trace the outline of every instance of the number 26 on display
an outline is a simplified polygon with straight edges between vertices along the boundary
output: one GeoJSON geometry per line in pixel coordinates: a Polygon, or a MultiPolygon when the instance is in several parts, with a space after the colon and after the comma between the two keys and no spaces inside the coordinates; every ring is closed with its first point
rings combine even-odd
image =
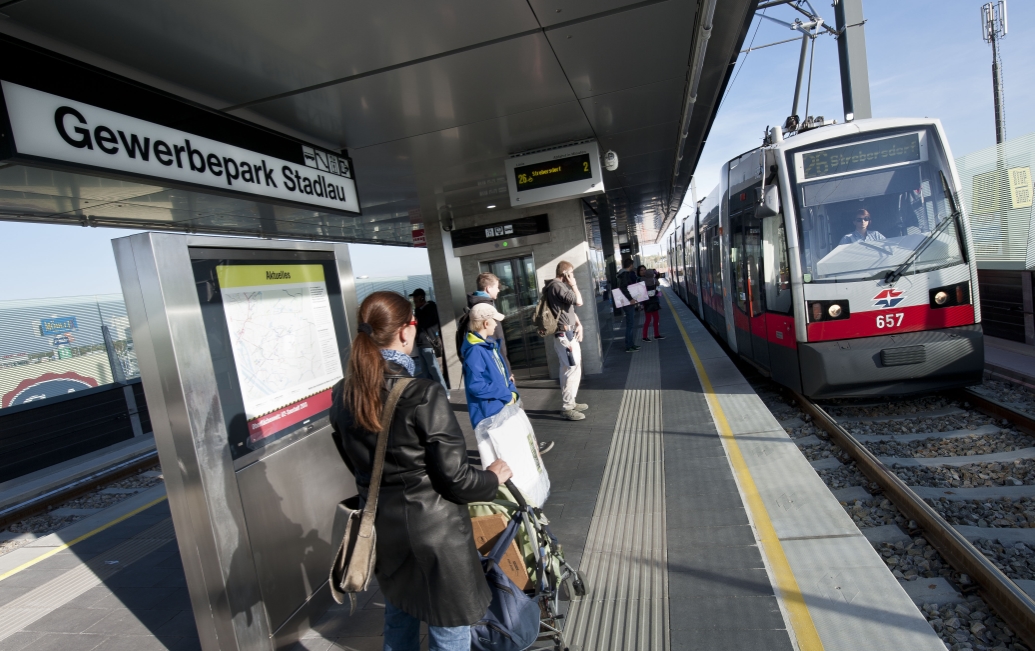
{"type": "Polygon", "coordinates": [[[894,314],[880,315],[876,316],[876,324],[877,328],[887,329],[901,326],[904,318],[904,313],[892,313],[894,314]]]}

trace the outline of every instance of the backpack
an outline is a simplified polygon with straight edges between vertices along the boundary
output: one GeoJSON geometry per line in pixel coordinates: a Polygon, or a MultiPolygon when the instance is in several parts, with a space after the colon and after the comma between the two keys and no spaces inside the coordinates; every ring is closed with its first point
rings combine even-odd
{"type": "Polygon", "coordinates": [[[470,309],[469,306],[457,320],[457,329],[455,337],[456,349],[458,360],[463,363],[462,347],[468,331],[470,316],[469,318],[470,309]]]}
{"type": "Polygon", "coordinates": [[[555,335],[558,329],[558,317],[549,306],[546,296],[546,287],[542,292],[534,313],[533,320],[538,335],[544,338],[555,335]]]}

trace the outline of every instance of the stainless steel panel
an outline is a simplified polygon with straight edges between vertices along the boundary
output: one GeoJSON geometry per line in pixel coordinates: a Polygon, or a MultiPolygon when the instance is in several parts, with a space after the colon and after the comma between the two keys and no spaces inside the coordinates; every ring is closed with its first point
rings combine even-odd
{"type": "Polygon", "coordinates": [[[312,594],[324,586],[333,555],[331,532],[336,504],[355,493],[355,485],[332,440],[330,427],[325,427],[287,446],[238,472],[238,482],[243,499],[245,515],[253,543],[254,562],[265,608],[273,631],[277,631],[312,594]]]}
{"type": "Polygon", "coordinates": [[[545,37],[537,33],[312,91],[253,105],[249,109],[274,120],[291,124],[305,133],[353,149],[391,140],[405,138],[573,100],[572,91],[545,37]]]}
{"type": "Polygon", "coordinates": [[[145,72],[226,101],[229,106],[434,55],[537,28],[535,17],[522,0],[500,0],[488,3],[477,0],[387,0],[343,3],[335,0],[312,0],[302,5],[290,3],[257,3],[246,0],[226,0],[221,2],[142,0],[128,3],[99,0],[36,0],[6,5],[3,13],[36,31],[130,65],[145,72]]]}
{"type": "Polygon", "coordinates": [[[641,0],[529,0],[529,4],[535,12],[536,17],[541,25],[545,27],[572,20],[590,18],[595,14],[621,8],[632,4],[636,4],[641,0]]]}
{"type": "Polygon", "coordinates": [[[547,31],[547,35],[577,96],[584,98],[685,75],[688,66],[697,3],[693,0],[670,0],[650,5],[547,31]]]}
{"type": "Polygon", "coordinates": [[[206,651],[274,648],[269,612],[277,625],[311,601],[310,597],[322,587],[326,569],[333,504],[350,491],[348,474],[325,430],[306,436],[257,461],[255,470],[235,473],[188,251],[189,246],[336,251],[344,298],[355,295],[347,249],[340,245],[144,233],[113,241],[160,458],[165,472],[169,501],[202,646],[206,651]],[[309,544],[301,555],[299,537],[309,544]],[[269,560],[278,553],[280,564],[269,560]]]}

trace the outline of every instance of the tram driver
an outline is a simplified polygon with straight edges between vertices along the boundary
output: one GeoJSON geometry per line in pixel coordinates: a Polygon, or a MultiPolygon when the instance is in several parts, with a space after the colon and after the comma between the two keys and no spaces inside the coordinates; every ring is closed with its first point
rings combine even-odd
{"type": "Polygon", "coordinates": [[[839,243],[841,245],[850,244],[862,241],[869,241],[884,240],[885,238],[878,230],[869,230],[871,218],[867,209],[862,208],[857,211],[853,221],[855,226],[855,230],[845,235],[839,243]]]}

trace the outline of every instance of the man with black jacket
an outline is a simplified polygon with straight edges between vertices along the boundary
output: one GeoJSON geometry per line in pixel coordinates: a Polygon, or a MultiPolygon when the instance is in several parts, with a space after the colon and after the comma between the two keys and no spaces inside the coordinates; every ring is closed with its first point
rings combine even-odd
{"type": "Polygon", "coordinates": [[[426,293],[424,289],[416,288],[410,296],[413,300],[414,308],[414,315],[417,321],[417,337],[412,354],[416,368],[415,376],[433,380],[441,384],[449,396],[449,388],[443,376],[437,357],[438,352],[441,348],[440,324],[436,302],[426,300],[426,293]]]}
{"type": "Polygon", "coordinates": [[[628,286],[640,282],[634,269],[634,263],[632,259],[623,259],[623,270],[618,273],[618,282],[619,288],[630,304],[623,307],[625,322],[625,338],[626,352],[636,352],[641,348],[635,344],[635,333],[637,304],[628,291],[628,286]]]}

